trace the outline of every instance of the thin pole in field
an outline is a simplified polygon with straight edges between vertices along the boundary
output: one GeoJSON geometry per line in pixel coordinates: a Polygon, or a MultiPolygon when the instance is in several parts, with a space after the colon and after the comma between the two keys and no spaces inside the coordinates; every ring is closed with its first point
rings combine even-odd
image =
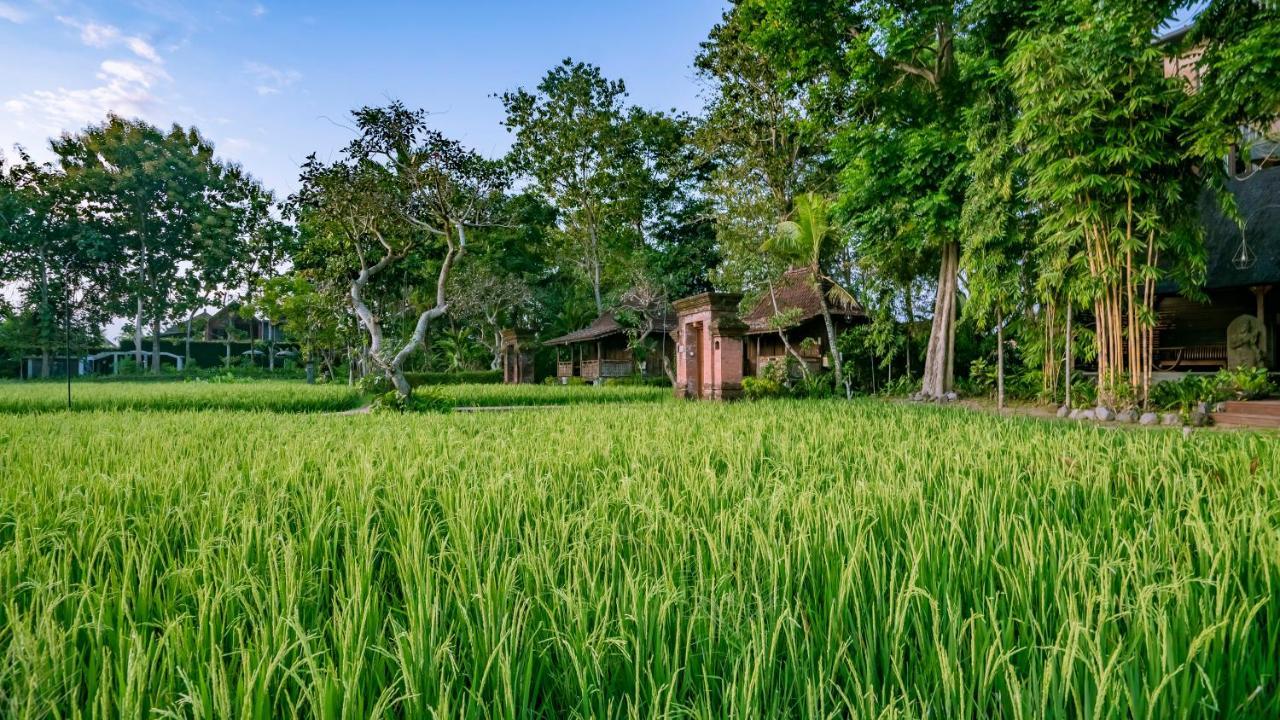
{"type": "Polygon", "coordinates": [[[67,409],[71,410],[72,405],[71,370],[71,297],[69,285],[66,290],[65,309],[65,341],[66,349],[65,358],[67,389],[67,409]]]}

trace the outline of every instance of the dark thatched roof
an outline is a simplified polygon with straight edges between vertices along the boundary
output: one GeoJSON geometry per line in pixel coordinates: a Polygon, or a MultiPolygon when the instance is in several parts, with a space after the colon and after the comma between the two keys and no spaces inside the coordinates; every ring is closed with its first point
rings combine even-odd
{"type": "MultiPolygon", "coordinates": [[[[787,271],[773,286],[773,296],[766,288],[752,310],[742,319],[748,324],[748,335],[776,331],[770,325],[770,320],[777,314],[797,309],[801,312],[796,322],[804,322],[821,315],[821,298],[811,282],[808,270],[800,268],[787,271]],[[773,303],[776,297],[776,311],[773,303]]],[[[828,302],[832,316],[849,319],[865,317],[865,312],[859,305],[839,306],[828,302]]],[[[824,288],[829,287],[824,281],[824,288]]]]}
{"type": "MultiPolygon", "coordinates": [[[[598,340],[618,334],[625,333],[626,329],[616,318],[612,311],[608,311],[594,320],[591,324],[581,329],[572,332],[546,341],[541,344],[548,346],[568,345],[580,342],[593,341],[598,340]]],[[[656,323],[655,332],[660,333],[669,331],[675,327],[675,314],[673,310],[666,321],[665,328],[661,319],[656,323]]]]}
{"type": "Polygon", "coordinates": [[[1211,193],[1205,193],[1200,202],[1200,212],[1205,231],[1207,269],[1204,289],[1215,289],[1280,283],[1280,167],[1261,170],[1247,180],[1228,182],[1228,188],[1235,196],[1240,215],[1246,222],[1242,236],[1257,259],[1250,268],[1237,269],[1232,261],[1241,248],[1242,232],[1236,222],[1223,214],[1211,193]]]}

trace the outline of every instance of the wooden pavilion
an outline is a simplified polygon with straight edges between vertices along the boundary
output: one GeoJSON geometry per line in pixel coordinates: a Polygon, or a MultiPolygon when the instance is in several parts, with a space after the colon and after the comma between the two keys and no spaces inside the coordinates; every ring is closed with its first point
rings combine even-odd
{"type": "MultiPolygon", "coordinates": [[[[749,312],[742,318],[747,326],[745,337],[745,373],[750,376],[759,375],[770,362],[785,362],[787,354],[786,343],[790,345],[813,371],[825,367],[831,350],[822,314],[822,301],[807,269],[798,268],[787,271],[770,289],[766,289],[749,312]],[[794,324],[782,331],[774,325],[773,318],[786,314],[794,324]]],[[[838,305],[827,301],[837,334],[868,321],[865,311],[859,305],[838,305]]],[[[825,282],[821,286],[823,293],[831,287],[825,282]]]]}
{"type": "Polygon", "coordinates": [[[1263,366],[1277,371],[1277,337],[1280,333],[1280,292],[1274,289],[1280,282],[1280,167],[1261,168],[1248,179],[1227,182],[1228,189],[1234,195],[1244,228],[1223,214],[1215,198],[1208,192],[1200,199],[1200,214],[1204,225],[1207,263],[1201,298],[1189,298],[1170,283],[1159,286],[1156,304],[1157,322],[1154,353],[1154,371],[1212,371],[1229,365],[1229,326],[1244,315],[1256,319],[1254,327],[1262,329],[1259,350],[1263,366]]]}
{"type": "MultiPolygon", "coordinates": [[[[557,348],[557,377],[562,383],[575,376],[590,382],[611,378],[618,378],[641,374],[647,377],[659,377],[663,376],[662,355],[672,353],[661,348],[642,357],[638,363],[625,327],[618,320],[613,312],[605,312],[585,328],[545,341],[543,345],[557,348]]],[[[670,328],[664,325],[653,330],[653,336],[661,343],[669,345],[666,336],[670,328]]]]}

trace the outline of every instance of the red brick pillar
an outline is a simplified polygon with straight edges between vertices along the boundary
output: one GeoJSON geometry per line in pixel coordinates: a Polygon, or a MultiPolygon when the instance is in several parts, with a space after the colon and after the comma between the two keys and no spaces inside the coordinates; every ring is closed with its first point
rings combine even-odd
{"type": "Polygon", "coordinates": [[[744,359],[743,336],[747,326],[738,318],[737,309],[742,296],[732,293],[704,293],[677,301],[674,305],[678,318],[675,334],[677,345],[675,396],[680,397],[699,398],[732,399],[740,396],[744,359]]]}

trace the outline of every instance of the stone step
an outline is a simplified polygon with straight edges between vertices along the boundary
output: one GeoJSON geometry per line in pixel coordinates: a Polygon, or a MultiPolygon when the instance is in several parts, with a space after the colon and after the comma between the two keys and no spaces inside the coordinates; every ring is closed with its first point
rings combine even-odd
{"type": "Polygon", "coordinates": [[[1223,427],[1247,427],[1280,429],[1280,416],[1270,415],[1249,414],[1236,412],[1213,413],[1213,421],[1215,425],[1223,427]]]}
{"type": "Polygon", "coordinates": [[[1224,412],[1251,415],[1280,417],[1280,401],[1229,401],[1224,403],[1224,412]]]}

